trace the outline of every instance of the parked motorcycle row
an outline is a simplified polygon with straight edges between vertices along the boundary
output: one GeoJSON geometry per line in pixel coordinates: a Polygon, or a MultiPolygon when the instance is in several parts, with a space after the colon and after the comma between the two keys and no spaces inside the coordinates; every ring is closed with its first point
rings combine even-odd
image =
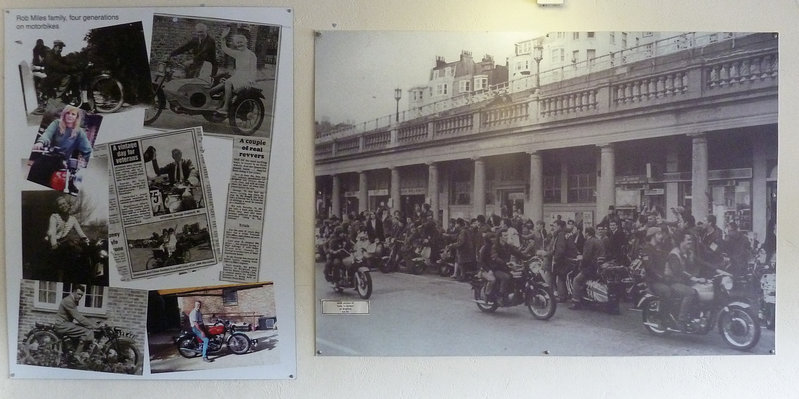
{"type": "MultiPolygon", "coordinates": [[[[581,300],[590,307],[611,314],[619,314],[623,301],[642,311],[642,324],[650,333],[660,336],[674,333],[694,335],[704,335],[716,329],[726,344],[738,350],[747,350],[757,345],[761,334],[761,325],[774,329],[776,264],[762,264],[753,259],[748,274],[735,280],[732,274],[719,269],[711,279],[695,279],[693,287],[699,294],[690,315],[690,322],[684,325],[676,320],[680,307],[679,299],[659,297],[647,288],[641,254],[629,254],[627,265],[599,258],[595,275],[587,281],[585,295],[581,300]]],[[[337,292],[353,287],[364,300],[372,295],[371,270],[379,270],[384,273],[401,272],[420,275],[426,272],[449,277],[454,269],[454,255],[445,248],[435,262],[431,260],[431,245],[425,240],[409,246],[405,241],[388,237],[385,243],[368,243],[360,246],[354,242],[350,242],[355,249],[342,260],[336,279],[331,283],[337,292]]],[[[536,320],[549,320],[556,312],[557,300],[544,266],[545,260],[541,253],[508,264],[512,277],[504,298],[495,299],[490,296],[496,279],[491,271],[478,264],[466,266],[465,272],[472,287],[475,303],[480,311],[490,313],[501,307],[524,305],[536,320]]],[[[574,279],[578,272],[579,259],[569,259],[570,269],[566,274],[567,294],[574,295],[574,279]]],[[[323,240],[317,236],[317,260],[325,259],[323,240]]]]}

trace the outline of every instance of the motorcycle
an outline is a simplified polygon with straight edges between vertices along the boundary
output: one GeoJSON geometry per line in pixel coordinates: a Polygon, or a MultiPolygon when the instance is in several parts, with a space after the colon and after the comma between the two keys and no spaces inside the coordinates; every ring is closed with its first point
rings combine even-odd
{"type": "Polygon", "coordinates": [[[27,333],[23,341],[23,347],[22,364],[52,367],[65,367],[108,372],[134,374],[140,372],[142,365],[142,356],[135,342],[134,335],[120,328],[101,325],[94,329],[95,344],[82,353],[73,353],[79,340],[57,334],[54,324],[45,324],[37,322],[32,330],[27,333]]]}
{"type": "Polygon", "coordinates": [[[122,83],[107,71],[95,69],[93,64],[90,62],[78,72],[68,77],[65,84],[60,87],[49,90],[50,97],[57,98],[66,104],[80,107],[87,103],[90,111],[102,113],[116,113],[124,104],[124,91],[122,83]]]}
{"type": "Polygon", "coordinates": [[[159,177],[151,180],[149,184],[150,190],[150,200],[154,215],[168,214],[195,209],[202,207],[202,198],[199,189],[186,182],[177,182],[172,184],[167,181],[163,180],[159,177]]]}
{"type": "Polygon", "coordinates": [[[761,264],[756,267],[754,274],[759,284],[757,303],[759,309],[758,314],[759,318],[769,330],[775,330],[776,298],[776,256],[773,256],[769,264],[761,264]]]}
{"type": "Polygon", "coordinates": [[[716,326],[724,341],[730,346],[739,350],[747,350],[753,347],[758,343],[761,332],[761,328],[758,318],[752,315],[755,311],[748,301],[739,299],[728,294],[733,287],[733,280],[732,275],[722,270],[717,270],[715,275],[710,279],[696,279],[692,287],[697,291],[698,297],[690,314],[690,321],[684,326],[676,318],[680,308],[680,298],[664,299],[648,291],[640,301],[637,307],[643,310],[643,325],[650,332],[656,335],[665,335],[670,333],[697,334],[705,335],[716,326]]]}
{"type": "MultiPolygon", "coordinates": [[[[236,329],[235,325],[228,320],[219,320],[213,325],[208,327],[206,334],[209,340],[207,350],[207,354],[216,355],[225,345],[234,354],[241,355],[246,353],[258,344],[257,339],[251,339],[244,333],[236,329]]],[[[184,329],[180,336],[175,338],[175,343],[178,349],[180,355],[186,358],[192,358],[202,354],[203,341],[201,337],[194,334],[193,329],[184,329]]]]}
{"type": "MultiPolygon", "coordinates": [[[[614,262],[606,262],[602,256],[596,259],[598,266],[595,276],[590,276],[586,283],[585,294],[583,298],[579,298],[583,303],[603,306],[606,312],[612,314],[620,314],[620,300],[625,297],[626,293],[625,285],[630,277],[627,267],[622,265],[618,265],[614,262]]],[[[576,267],[572,267],[567,274],[566,280],[567,290],[570,297],[574,298],[574,279],[579,272],[576,267]]]]}
{"type": "Polygon", "coordinates": [[[191,262],[192,257],[190,248],[192,244],[183,238],[178,238],[177,244],[172,254],[167,255],[166,251],[160,247],[152,249],[152,255],[146,262],[146,270],[150,270],[162,267],[183,264],[191,262]]]}
{"type": "Polygon", "coordinates": [[[474,300],[478,308],[483,312],[491,313],[501,306],[508,307],[525,304],[533,317],[539,320],[547,320],[553,316],[557,306],[552,289],[543,279],[543,261],[540,257],[534,256],[520,264],[512,262],[508,264],[511,271],[511,280],[509,284],[509,291],[502,300],[493,300],[489,298],[496,280],[492,272],[481,267],[479,271],[471,281],[472,288],[474,292],[474,300]]]}
{"type": "Polygon", "coordinates": [[[335,252],[336,253],[342,253],[347,256],[343,259],[336,257],[333,262],[332,269],[332,284],[335,291],[341,293],[347,288],[352,288],[356,290],[360,298],[367,299],[371,296],[373,288],[372,279],[370,273],[370,268],[365,264],[363,256],[356,253],[352,254],[342,248],[335,252]]]}
{"type": "Polygon", "coordinates": [[[28,176],[28,180],[43,185],[47,186],[55,190],[77,196],[81,179],[78,173],[78,166],[79,160],[75,158],[65,158],[61,153],[59,147],[55,146],[45,147],[40,150],[33,150],[31,157],[32,164],[28,176]]]}
{"type": "MultiPolygon", "coordinates": [[[[446,277],[451,276],[454,271],[455,265],[455,254],[453,250],[445,248],[440,251],[440,256],[436,264],[438,267],[438,275],[446,277]]],[[[461,270],[461,275],[463,272],[461,270]]]]}
{"type": "Polygon", "coordinates": [[[632,258],[632,262],[628,268],[629,273],[629,277],[621,278],[625,288],[626,298],[634,304],[637,304],[646,292],[647,286],[645,280],[645,271],[642,254],[640,254],[632,258]]]}
{"type": "Polygon", "coordinates": [[[220,74],[214,77],[210,76],[210,63],[205,62],[197,78],[185,78],[185,67],[181,73],[181,65],[173,60],[168,60],[159,64],[152,84],[155,94],[153,106],[146,109],[144,124],[149,125],[155,122],[167,107],[176,114],[201,115],[208,121],[218,123],[227,119],[230,126],[237,135],[252,135],[260,128],[265,116],[264,97],[263,92],[260,88],[252,87],[241,89],[233,93],[229,103],[226,115],[216,112],[224,99],[224,92],[211,94],[210,89],[224,82],[231,75],[227,74],[220,74]]]}
{"type": "Polygon", "coordinates": [[[406,240],[394,239],[388,259],[384,259],[380,268],[381,272],[387,273],[404,269],[409,270],[412,274],[419,275],[425,271],[429,262],[430,250],[430,246],[412,246],[406,245],[406,240]]]}

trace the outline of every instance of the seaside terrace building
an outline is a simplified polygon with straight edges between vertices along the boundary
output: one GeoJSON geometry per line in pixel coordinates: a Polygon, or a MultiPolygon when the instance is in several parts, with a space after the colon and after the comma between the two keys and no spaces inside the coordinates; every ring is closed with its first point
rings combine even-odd
{"type": "Polygon", "coordinates": [[[731,220],[762,242],[776,219],[778,82],[778,38],[772,33],[687,33],[670,36],[655,34],[651,41],[616,52],[522,76],[513,76],[516,59],[510,62],[509,80],[476,94],[447,99],[441,104],[425,106],[422,112],[403,112],[397,122],[393,115],[336,130],[317,133],[315,141],[315,167],[318,214],[328,216],[373,209],[382,203],[407,213],[417,203],[430,203],[438,220],[520,212],[528,219],[550,221],[558,215],[592,225],[602,219],[611,204],[627,215],[643,208],[658,209],[670,218],[668,208],[686,206],[699,221],[709,214],[717,215],[720,227],[731,220]],[[528,79],[524,86],[514,80],[528,79]]]}

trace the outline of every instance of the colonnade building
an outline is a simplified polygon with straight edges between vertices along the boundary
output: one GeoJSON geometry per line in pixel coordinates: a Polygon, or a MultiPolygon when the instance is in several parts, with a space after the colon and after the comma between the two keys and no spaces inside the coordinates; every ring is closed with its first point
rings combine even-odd
{"type": "Polygon", "coordinates": [[[499,93],[491,99],[368,130],[321,135],[315,140],[317,211],[324,216],[375,209],[382,203],[408,213],[414,204],[429,203],[437,220],[480,215],[510,215],[515,211],[535,221],[560,217],[596,224],[613,204],[622,214],[652,207],[666,213],[671,207],[684,206],[699,220],[710,214],[717,215],[720,225],[733,220],[761,241],[776,216],[777,165],[778,39],[773,33],[736,34],[732,40],[709,43],[642,60],[622,64],[522,91],[499,93]]]}

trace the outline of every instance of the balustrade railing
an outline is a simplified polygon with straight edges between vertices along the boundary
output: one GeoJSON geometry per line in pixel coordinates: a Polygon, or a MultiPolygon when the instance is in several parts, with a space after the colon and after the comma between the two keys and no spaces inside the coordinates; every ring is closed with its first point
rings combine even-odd
{"type": "Polygon", "coordinates": [[[364,135],[364,149],[376,149],[383,148],[387,147],[391,140],[391,136],[390,131],[383,131],[364,135]]]}
{"type": "Polygon", "coordinates": [[[741,59],[737,59],[723,62],[705,68],[706,86],[711,89],[732,86],[748,82],[776,78],[778,74],[778,55],[774,53],[767,54],[755,55],[741,59]]]}
{"type": "Polygon", "coordinates": [[[611,88],[613,95],[613,101],[617,105],[636,103],[683,94],[687,92],[689,87],[687,71],[677,71],[615,84],[611,88]]]}
{"type": "Polygon", "coordinates": [[[555,116],[596,110],[598,103],[597,97],[598,89],[589,89],[575,92],[569,93],[543,98],[539,100],[540,108],[539,106],[541,116],[546,117],[551,117],[555,116]]]}
{"type": "Polygon", "coordinates": [[[492,127],[500,125],[516,123],[528,119],[529,115],[529,102],[524,102],[485,110],[481,114],[481,122],[484,127],[492,127]]]}
{"type": "Polygon", "coordinates": [[[360,146],[360,137],[355,137],[346,139],[337,142],[336,153],[338,155],[352,153],[358,151],[360,146]]]}
{"type": "Polygon", "coordinates": [[[416,142],[421,141],[427,138],[428,130],[427,123],[420,124],[406,127],[399,128],[397,141],[401,143],[405,143],[416,142]]]}
{"type": "Polygon", "coordinates": [[[435,137],[450,136],[454,136],[471,132],[473,127],[473,115],[471,113],[442,119],[435,122],[435,128],[434,135],[435,137]]]}

